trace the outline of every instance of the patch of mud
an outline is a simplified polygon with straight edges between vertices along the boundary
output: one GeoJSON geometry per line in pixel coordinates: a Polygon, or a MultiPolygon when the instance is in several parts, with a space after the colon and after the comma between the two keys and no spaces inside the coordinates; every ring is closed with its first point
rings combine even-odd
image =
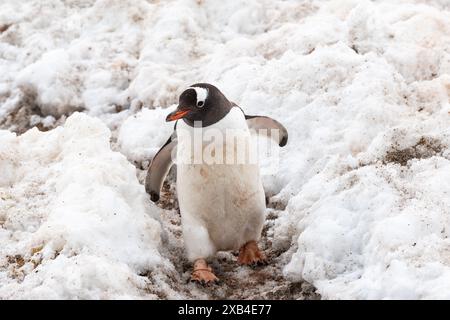
{"type": "Polygon", "coordinates": [[[39,114],[39,109],[33,107],[29,105],[22,105],[7,115],[0,123],[0,129],[7,129],[14,132],[18,134],[24,133],[35,126],[42,131],[47,131],[52,129],[57,126],[54,122],[50,124],[45,122],[43,117],[39,114]]]}
{"type": "MultiPolygon", "coordinates": [[[[30,253],[25,256],[20,254],[10,255],[6,255],[6,265],[0,265],[0,269],[6,269],[9,277],[17,280],[18,281],[23,281],[27,274],[28,274],[39,266],[42,262],[42,255],[41,250],[43,249],[43,246],[32,248],[30,253]]],[[[55,256],[59,255],[59,252],[55,256]]]]}
{"type": "Polygon", "coordinates": [[[2,24],[4,25],[0,25],[0,34],[5,32],[13,25],[11,24],[2,24]]]}
{"type": "Polygon", "coordinates": [[[0,129],[6,129],[19,134],[24,133],[35,126],[41,131],[47,131],[55,128],[58,126],[63,125],[68,116],[72,113],[78,111],[83,111],[81,108],[75,109],[69,114],[65,114],[57,118],[50,115],[44,115],[37,101],[37,94],[35,90],[27,90],[22,92],[21,96],[17,103],[14,106],[4,117],[0,118],[0,129]]]}
{"type": "MultiPolygon", "coordinates": [[[[0,118],[0,129],[8,129],[17,133],[22,133],[26,131],[30,126],[30,120],[31,116],[36,115],[41,116],[40,111],[35,102],[36,98],[36,94],[35,93],[28,95],[24,95],[16,102],[11,110],[5,111],[6,115],[0,118]]],[[[0,102],[3,104],[10,96],[10,92],[0,96],[0,102]]]]}
{"type": "Polygon", "coordinates": [[[277,199],[276,200],[272,198],[266,196],[266,204],[267,208],[273,209],[279,211],[283,211],[286,209],[287,205],[288,204],[284,201],[277,199]]]}
{"type": "Polygon", "coordinates": [[[444,148],[439,140],[427,137],[422,137],[415,145],[404,149],[399,149],[395,146],[389,151],[388,151],[383,159],[384,164],[390,163],[394,163],[399,164],[402,166],[406,166],[410,160],[415,159],[426,159],[440,154],[444,148]]]}

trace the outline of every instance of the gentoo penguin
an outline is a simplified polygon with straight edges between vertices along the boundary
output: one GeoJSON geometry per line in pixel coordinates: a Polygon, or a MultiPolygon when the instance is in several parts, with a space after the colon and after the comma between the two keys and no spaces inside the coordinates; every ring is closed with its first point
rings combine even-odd
{"type": "Polygon", "coordinates": [[[177,191],[181,216],[183,235],[188,258],[193,264],[192,281],[207,284],[219,280],[205,261],[218,251],[239,250],[238,263],[245,265],[265,264],[267,258],[258,248],[257,242],[260,238],[265,216],[266,202],[257,161],[251,161],[250,153],[251,129],[269,129],[264,131],[269,134],[277,130],[277,134],[271,135],[281,147],[287,144],[287,130],[276,120],[263,116],[246,116],[241,108],[228,100],[220,90],[211,84],[199,83],[191,86],[180,95],[178,108],[167,116],[166,121],[176,121],[173,134],[153,158],[145,182],[146,190],[150,195],[152,201],[157,202],[163,182],[172,164],[176,161],[177,169],[177,191]],[[228,139],[231,131],[234,139],[228,139]],[[239,148],[243,149],[239,157],[239,148]]]}

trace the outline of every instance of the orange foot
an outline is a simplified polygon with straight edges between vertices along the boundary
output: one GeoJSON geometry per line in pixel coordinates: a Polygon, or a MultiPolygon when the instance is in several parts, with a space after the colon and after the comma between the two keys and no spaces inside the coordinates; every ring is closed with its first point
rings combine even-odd
{"type": "Polygon", "coordinates": [[[239,252],[238,263],[242,265],[256,266],[259,265],[266,265],[267,261],[266,257],[263,252],[260,251],[256,242],[254,241],[250,241],[241,247],[239,252]]]}
{"type": "Polygon", "coordinates": [[[203,285],[208,285],[213,283],[217,283],[219,280],[214,274],[211,269],[207,264],[207,262],[203,259],[199,259],[195,261],[194,265],[194,269],[191,275],[191,282],[195,282],[199,283],[203,285]]]}

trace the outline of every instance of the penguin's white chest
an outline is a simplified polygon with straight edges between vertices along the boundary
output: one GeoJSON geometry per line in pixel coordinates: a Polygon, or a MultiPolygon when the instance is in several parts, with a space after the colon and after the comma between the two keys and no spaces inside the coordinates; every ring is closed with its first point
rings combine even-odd
{"type": "Polygon", "coordinates": [[[251,145],[251,137],[243,112],[238,108],[233,108],[222,120],[213,125],[203,128],[192,128],[180,120],[177,125],[177,190],[182,220],[185,245],[190,259],[205,258],[221,250],[237,249],[246,242],[259,239],[263,225],[265,210],[265,196],[260,177],[259,168],[256,157],[256,152],[251,145]]]}

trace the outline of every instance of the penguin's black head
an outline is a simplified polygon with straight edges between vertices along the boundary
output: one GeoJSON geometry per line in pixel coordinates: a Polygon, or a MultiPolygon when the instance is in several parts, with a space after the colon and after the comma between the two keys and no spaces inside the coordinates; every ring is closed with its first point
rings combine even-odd
{"type": "Polygon", "coordinates": [[[182,119],[190,126],[194,126],[194,122],[200,122],[199,124],[204,127],[212,124],[218,121],[224,117],[232,107],[232,105],[220,91],[219,89],[212,85],[203,83],[199,83],[191,86],[182,93],[179,98],[179,104],[176,110],[167,116],[166,121],[172,121],[182,119]]]}

